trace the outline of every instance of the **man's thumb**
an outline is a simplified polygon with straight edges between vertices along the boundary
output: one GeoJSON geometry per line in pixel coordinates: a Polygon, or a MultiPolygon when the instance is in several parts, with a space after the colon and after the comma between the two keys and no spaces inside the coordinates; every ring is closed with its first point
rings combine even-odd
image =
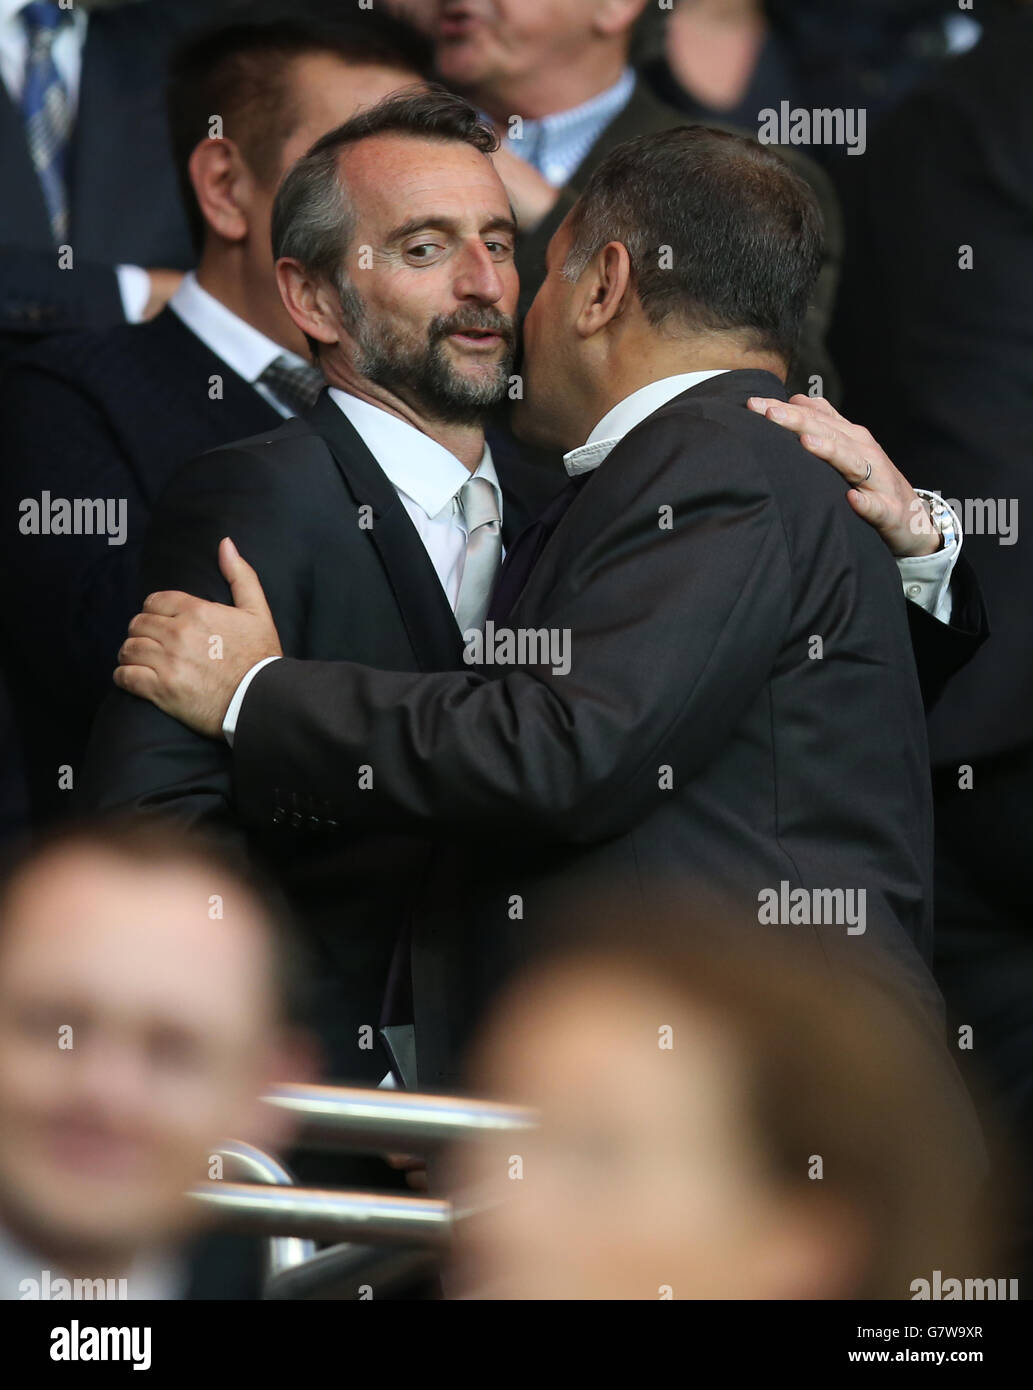
{"type": "Polygon", "coordinates": [[[230,587],[234,603],[237,608],[256,613],[268,612],[268,606],[257,573],[240,555],[232,539],[226,537],[220,542],[219,551],[220,570],[230,587]]]}

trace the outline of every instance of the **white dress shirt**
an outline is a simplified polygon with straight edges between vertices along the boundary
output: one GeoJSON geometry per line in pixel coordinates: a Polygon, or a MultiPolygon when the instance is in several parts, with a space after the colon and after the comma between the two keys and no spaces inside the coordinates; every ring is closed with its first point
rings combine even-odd
{"type": "Polygon", "coordinates": [[[193,272],[189,272],[169,302],[169,307],[195,335],[243,379],[251,384],[283,418],[291,418],[294,413],[257,379],[273,361],[282,356],[294,365],[308,365],[303,358],[273,341],[239,316],[201,287],[193,272]]]}
{"type": "MultiPolygon", "coordinates": [[[[334,387],[328,394],[348,419],[394,487],[425,548],[454,613],[461,584],[466,553],[467,535],[458,499],[460,488],[472,477],[485,478],[495,490],[500,520],[503,514],[502,494],[487,443],[476,471],[472,472],[443,446],[399,417],[334,387]]],[[[223,735],[231,745],[239,713],[248,685],[261,668],[277,658],[271,656],[253,666],[238,685],[223,721],[223,735]]]]}
{"type": "MultiPolygon", "coordinates": [[[[28,39],[20,13],[31,0],[0,0],[0,76],[14,105],[19,107],[24,86],[26,60],[28,56],[28,39]]],[[[54,39],[50,54],[67,92],[73,124],[77,110],[81,82],[83,53],[90,16],[81,5],[75,5],[68,12],[69,17],[54,39]]],[[[150,296],[150,278],[145,268],[129,265],[115,267],[125,318],[130,322],[140,322],[150,296]]]]}
{"type": "MultiPolygon", "coordinates": [[[[712,370],[676,375],[653,382],[633,393],[610,410],[591,433],[586,444],[566,454],[564,460],[568,474],[575,476],[596,469],[628,433],[667,403],[691,388],[721,373],[712,370]]],[[[939,551],[927,556],[900,558],[896,560],[905,596],[943,622],[950,623],[952,610],[951,577],[962,545],[962,527],[956,512],[948,508],[954,521],[954,536],[946,541],[939,551]]],[[[942,501],[936,494],[923,491],[922,496],[942,501]]]]}

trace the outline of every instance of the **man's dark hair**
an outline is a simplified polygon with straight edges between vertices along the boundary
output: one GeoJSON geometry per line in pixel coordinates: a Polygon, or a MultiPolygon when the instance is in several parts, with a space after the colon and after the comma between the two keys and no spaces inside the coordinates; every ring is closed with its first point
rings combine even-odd
{"type": "Polygon", "coordinates": [[[745,137],[702,126],[688,126],[633,139],[617,147],[594,172],[571,216],[572,243],[562,273],[576,281],[596,254],[610,241],[621,242],[629,252],[636,290],[650,323],[673,332],[735,332],[754,350],[774,352],[788,364],[794,353],[823,256],[823,218],[814,192],[778,154],[745,137]]]}
{"type": "MultiPolygon", "coordinates": [[[[287,174],[277,194],[272,213],[272,245],[275,258],[289,257],[337,287],[346,322],[356,323],[363,312],[356,292],[342,271],[342,261],[354,235],[355,215],[339,172],[339,157],[346,148],[379,135],[403,135],[418,139],[467,144],[487,156],[499,147],[499,139],[470,103],[439,86],[421,86],[399,92],[366,109],[320,138],[287,174]]],[[[320,345],[308,339],[314,354],[320,345]]]]}
{"type": "Polygon", "coordinates": [[[265,185],[275,181],[284,145],[294,130],[299,115],[287,68],[293,59],[326,53],[357,65],[395,67],[412,73],[414,81],[427,78],[432,70],[432,50],[426,37],[406,20],[380,11],[343,12],[332,17],[306,0],[291,6],[254,4],[238,6],[222,22],[190,37],[171,58],[166,99],[175,164],[196,250],[202,248],[206,227],[189,178],[189,160],[198,143],[211,134],[211,117],[220,116],[224,135],[235,141],[254,176],[265,185]]]}

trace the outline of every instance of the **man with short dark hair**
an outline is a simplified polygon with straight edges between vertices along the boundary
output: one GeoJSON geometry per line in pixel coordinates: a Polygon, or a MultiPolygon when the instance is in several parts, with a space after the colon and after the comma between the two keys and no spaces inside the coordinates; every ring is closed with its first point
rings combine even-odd
{"type": "Polygon", "coordinates": [[[0,554],[3,593],[3,660],[25,751],[32,820],[37,828],[67,815],[93,715],[110,686],[110,670],[126,624],[139,602],[138,563],[150,509],[177,466],[204,450],[273,427],[311,404],[324,384],[276,290],[269,229],[272,204],[280,177],[314,140],[365,104],[419,80],[426,46],[403,25],[372,14],[324,25],[276,14],[270,19],[241,21],[198,35],[177,53],[172,64],[168,101],[172,143],[199,259],[165,312],[149,323],[59,337],[12,361],[0,381],[0,511],[10,538],[0,554]],[[65,524],[50,515],[53,507],[74,505],[76,499],[100,500],[102,525],[65,524]],[[43,608],[61,628],[55,649],[44,654],[38,640],[43,608]],[[33,503],[47,516],[26,516],[33,503]]]}
{"type": "MultiPolygon", "coordinates": [[[[923,713],[898,574],[879,539],[844,503],[840,480],[747,405],[752,396],[785,398],[784,379],[821,258],[820,217],[812,191],[774,154],[736,136],[695,126],[633,141],[609,156],[550,245],[547,277],[525,322],[526,394],[516,407],[517,429],[565,452],[570,489],[509,551],[486,623],[468,622],[463,670],[431,675],[286,659],[255,573],[226,541],[220,559],[238,606],[231,610],[175,592],[153,593],[121,651],[118,683],[207,734],[232,740],[236,807],[253,824],[310,815],[343,831],[420,831],[439,840],[412,934],[411,967],[419,1084],[452,1084],[467,1031],[498,984],[533,947],[551,907],[616,880],[638,880],[677,902],[684,873],[695,873],[742,902],[771,930],[811,933],[833,966],[875,975],[934,1030],[942,1029],[939,998],[927,970],[930,816],[923,713]],[[662,246],[674,252],[668,277],[652,273],[662,246]],[[207,659],[210,633],[221,633],[223,661],[207,659]]],[[[340,317],[329,295],[281,262],[285,299],[299,328],[333,343],[340,317]]],[[[432,255],[448,255],[449,236],[418,234],[432,255]]]]}

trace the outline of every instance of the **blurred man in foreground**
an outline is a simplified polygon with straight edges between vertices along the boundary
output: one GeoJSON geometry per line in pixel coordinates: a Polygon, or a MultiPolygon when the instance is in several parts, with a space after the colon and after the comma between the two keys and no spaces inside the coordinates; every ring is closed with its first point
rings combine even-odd
{"type": "Polygon", "coordinates": [[[300,1062],[285,1025],[278,929],[258,896],[214,854],[168,827],[141,826],[68,832],[22,862],[7,880],[0,903],[0,1298],[58,1297],[56,1280],[116,1280],[108,1295],[133,1299],[257,1296],[247,1249],[226,1239],[190,1249],[202,1220],[185,1191],[210,1173],[211,1156],[228,1137],[267,1146],[280,1139],[277,1117],[257,1101],[271,1083],[292,1077],[300,1062]]]}
{"type": "Polygon", "coordinates": [[[478,1093],[539,1108],[540,1129],[471,1146],[452,1168],[462,1202],[488,1209],[461,1225],[457,1294],[520,1299],[770,1299],[913,1298],[933,1276],[1004,1278],[1015,1271],[994,1264],[985,1227],[975,1241],[980,1165],[968,1108],[950,1075],[902,1011],[854,977],[833,974],[786,937],[774,950],[756,931],[712,936],[681,918],[635,917],[634,939],[612,918],[583,903],[575,916],[598,940],[565,947],[508,991],[476,1048],[471,1080],[478,1093]]]}

